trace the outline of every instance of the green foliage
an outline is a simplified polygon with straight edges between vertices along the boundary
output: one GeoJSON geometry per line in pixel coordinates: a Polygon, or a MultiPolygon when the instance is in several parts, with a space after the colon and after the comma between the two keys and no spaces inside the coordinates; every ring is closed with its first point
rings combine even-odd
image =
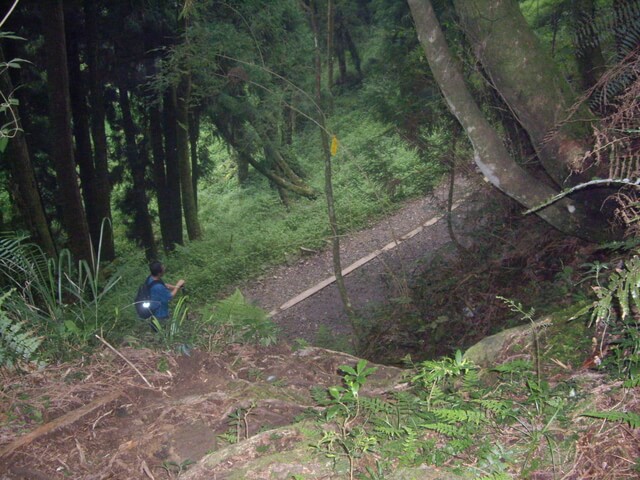
{"type": "Polygon", "coordinates": [[[538,383],[530,362],[514,361],[496,368],[499,380],[492,378],[489,383],[478,375],[477,368],[458,353],[455,357],[422,362],[414,366],[410,390],[371,398],[360,394],[368,373],[365,362],[361,360],[356,367],[340,367],[345,376],[344,386],[332,387],[327,391],[315,390],[313,398],[325,408],[322,419],[323,438],[316,446],[319,451],[335,459],[346,458],[353,469],[375,457],[377,470],[363,468],[365,478],[383,478],[384,474],[400,465],[410,467],[423,464],[474,465],[473,472],[485,478],[524,478],[544,461],[554,466],[563,447],[555,434],[560,426],[570,423],[568,413],[572,391],[562,384],[552,387],[545,381],[538,383]],[[496,433],[508,428],[513,442],[508,449],[496,441],[496,433]],[[327,431],[326,421],[333,426],[327,431]]]}
{"type": "Polygon", "coordinates": [[[195,340],[189,336],[193,329],[184,329],[184,323],[188,313],[189,309],[186,303],[188,297],[183,295],[177,301],[170,316],[165,325],[162,325],[156,318],[152,317],[151,321],[153,324],[157,333],[165,347],[170,348],[177,345],[179,350],[184,354],[188,354],[189,349],[188,344],[195,340]]]}
{"type": "Polygon", "coordinates": [[[5,236],[0,239],[0,282],[15,289],[19,293],[6,299],[5,307],[11,314],[23,319],[26,325],[44,338],[43,349],[53,356],[62,356],[68,353],[69,344],[85,346],[97,331],[113,329],[118,320],[118,315],[108,316],[101,306],[104,300],[118,281],[119,276],[109,276],[104,281],[100,268],[100,260],[98,256],[90,263],[83,260],[74,265],[70,252],[62,249],[57,259],[48,258],[44,252],[36,246],[25,242],[23,237],[5,236]]]}
{"type": "Polygon", "coordinates": [[[623,422],[628,424],[630,428],[637,429],[635,428],[640,428],[640,414],[633,412],[626,412],[612,411],[604,412],[591,411],[582,413],[582,416],[603,419],[610,421],[617,422],[623,422]]]}
{"type": "Polygon", "coordinates": [[[609,360],[617,369],[620,375],[626,376],[626,386],[632,387],[640,384],[640,341],[639,324],[637,319],[640,311],[640,257],[634,256],[610,274],[606,286],[600,280],[600,274],[603,269],[599,264],[593,278],[596,284],[593,289],[597,297],[596,301],[581,310],[571,318],[575,319],[590,312],[591,323],[604,334],[613,334],[618,337],[609,346],[613,353],[609,355],[609,360]]]}
{"type": "Polygon", "coordinates": [[[26,321],[19,321],[12,317],[10,312],[6,310],[4,306],[5,300],[13,294],[15,290],[12,290],[0,296],[0,367],[6,366],[10,367],[14,366],[16,362],[22,361],[27,362],[33,359],[43,339],[41,337],[37,337],[33,331],[25,330],[26,325],[26,321]]]}
{"type": "Polygon", "coordinates": [[[344,374],[343,378],[344,386],[334,386],[327,389],[327,395],[321,401],[321,405],[325,405],[324,421],[332,421],[336,423],[337,429],[322,430],[323,436],[314,447],[329,458],[345,457],[349,463],[350,479],[353,479],[356,460],[376,449],[377,439],[374,435],[370,435],[365,428],[367,420],[360,417],[362,410],[359,393],[368,378],[376,369],[367,366],[366,360],[361,359],[354,368],[345,364],[338,368],[344,374]]]}
{"type": "Polygon", "coordinates": [[[248,303],[240,291],[237,289],[232,295],[216,303],[210,313],[202,312],[205,330],[202,337],[215,336],[227,344],[232,343],[258,343],[265,346],[273,345],[277,339],[277,327],[262,309],[248,303]]]}

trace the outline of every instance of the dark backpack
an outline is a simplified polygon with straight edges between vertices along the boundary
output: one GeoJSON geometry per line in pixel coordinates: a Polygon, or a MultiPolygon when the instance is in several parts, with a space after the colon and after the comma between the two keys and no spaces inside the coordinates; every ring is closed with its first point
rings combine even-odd
{"type": "Polygon", "coordinates": [[[156,284],[162,284],[163,282],[159,280],[154,280],[150,282],[148,277],[143,284],[139,287],[134,303],[139,318],[144,319],[150,318],[153,314],[157,306],[152,306],[151,293],[151,288],[156,284]]]}

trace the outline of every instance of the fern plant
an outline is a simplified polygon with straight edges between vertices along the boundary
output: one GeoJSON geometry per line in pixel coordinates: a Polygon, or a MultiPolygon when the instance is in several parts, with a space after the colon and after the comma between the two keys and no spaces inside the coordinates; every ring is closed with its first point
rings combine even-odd
{"type": "Polygon", "coordinates": [[[216,303],[212,312],[203,314],[207,319],[205,323],[205,328],[211,328],[224,332],[225,341],[229,343],[242,342],[252,342],[267,346],[275,344],[277,340],[277,327],[264,310],[247,302],[241,291],[237,288],[232,295],[216,303]]]}
{"type": "Polygon", "coordinates": [[[603,419],[610,421],[621,422],[627,423],[631,429],[640,428],[640,414],[633,412],[626,412],[612,411],[604,412],[592,411],[587,412],[583,412],[582,416],[603,419]]]}
{"type": "Polygon", "coordinates": [[[578,312],[570,319],[574,319],[589,313],[591,322],[599,331],[603,332],[600,342],[600,351],[604,351],[607,333],[615,333],[619,338],[607,347],[614,352],[610,356],[621,374],[626,376],[625,386],[630,387],[638,386],[640,382],[640,335],[639,330],[640,324],[637,319],[640,314],[640,257],[633,256],[611,274],[606,285],[600,285],[593,289],[597,295],[597,300],[578,312]]]}
{"type": "Polygon", "coordinates": [[[109,318],[101,308],[101,302],[119,280],[118,276],[111,276],[103,280],[100,270],[100,246],[98,246],[98,254],[89,261],[74,262],[69,250],[62,250],[57,258],[50,258],[37,246],[27,242],[25,236],[0,236],[0,283],[15,289],[18,294],[8,299],[6,308],[25,320],[31,326],[47,337],[47,345],[61,353],[69,350],[63,345],[69,341],[85,345],[97,330],[104,329],[109,318]]]}
{"type": "Polygon", "coordinates": [[[24,321],[18,321],[11,317],[10,312],[6,311],[4,306],[5,300],[14,294],[14,289],[0,296],[0,367],[6,366],[12,368],[18,361],[29,361],[33,359],[42,342],[42,337],[38,337],[32,330],[29,330],[24,321]]]}

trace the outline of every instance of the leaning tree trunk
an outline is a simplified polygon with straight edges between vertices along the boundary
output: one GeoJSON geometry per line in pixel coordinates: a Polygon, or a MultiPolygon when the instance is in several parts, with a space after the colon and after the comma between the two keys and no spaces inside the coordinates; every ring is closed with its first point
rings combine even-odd
{"type": "Polygon", "coordinates": [[[91,241],[84,211],[76,172],[71,125],[71,115],[64,21],[62,0],[53,0],[41,3],[44,19],[44,42],[49,100],[51,143],[51,155],[53,159],[56,173],[58,197],[62,213],[62,223],[69,237],[69,247],[76,259],[90,260],[92,256],[91,241]]]}
{"type": "MultiPolygon", "coordinates": [[[[48,225],[42,204],[40,193],[38,189],[26,141],[19,118],[18,108],[13,106],[17,121],[15,136],[9,139],[6,153],[13,185],[18,196],[17,202],[19,211],[26,223],[35,241],[49,257],[56,258],[56,249],[48,225]]],[[[7,70],[0,77],[0,91],[10,99],[13,91],[13,85],[7,70]]],[[[4,55],[0,48],[0,63],[5,63],[4,55]]],[[[3,115],[3,124],[9,123],[10,119],[3,115]]]]}
{"type": "Polygon", "coordinates": [[[559,186],[579,182],[579,177],[570,178],[571,171],[580,166],[580,161],[589,148],[585,140],[590,133],[589,122],[593,117],[583,104],[569,121],[571,107],[578,99],[548,53],[544,50],[535,34],[528,25],[520,10],[516,0],[454,0],[455,6],[476,56],[482,63],[493,84],[528,133],[545,170],[559,186]]]}
{"type": "Polygon", "coordinates": [[[104,227],[102,231],[102,244],[101,257],[105,260],[113,260],[115,256],[111,208],[111,186],[109,174],[106,133],[105,124],[104,89],[98,52],[98,14],[95,0],[84,0],[87,44],[87,61],[89,80],[89,96],[91,108],[91,133],[94,149],[96,214],[104,227]]]}
{"type": "MultiPolygon", "coordinates": [[[[429,0],[408,0],[417,31],[419,39],[432,72],[452,113],[459,121],[473,145],[475,162],[487,179],[496,187],[526,207],[537,206],[556,193],[552,188],[537,180],[524,170],[511,158],[498,135],[485,118],[465,85],[460,69],[452,57],[431,4],[429,0]]],[[[579,205],[566,198],[541,210],[537,214],[559,230],[572,235],[590,240],[601,241],[609,238],[606,225],[587,215],[579,205]]]]}
{"type": "Polygon", "coordinates": [[[133,183],[132,188],[135,216],[135,230],[137,239],[145,250],[146,256],[149,261],[157,258],[157,253],[154,238],[151,219],[148,208],[148,200],[146,192],[145,171],[145,162],[143,162],[138,151],[136,140],[136,128],[132,118],[128,89],[123,85],[119,85],[120,101],[120,105],[122,113],[122,125],[124,130],[126,155],[130,169],[133,183]]]}
{"type": "Polygon", "coordinates": [[[333,86],[333,73],[334,61],[333,57],[334,41],[334,5],[333,0],[328,0],[327,3],[327,86],[330,91],[333,86]]]}

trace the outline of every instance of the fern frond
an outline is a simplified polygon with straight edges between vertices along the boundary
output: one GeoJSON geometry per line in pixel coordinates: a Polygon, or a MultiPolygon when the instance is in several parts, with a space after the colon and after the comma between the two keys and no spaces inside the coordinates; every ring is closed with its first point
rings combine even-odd
{"type": "Polygon", "coordinates": [[[410,393],[406,392],[399,392],[394,397],[396,401],[395,406],[396,410],[398,414],[404,416],[408,416],[413,414],[417,411],[424,410],[426,406],[424,401],[423,401],[418,397],[410,393]]]}
{"type": "Polygon", "coordinates": [[[232,344],[234,341],[249,342],[255,342],[267,346],[275,343],[278,329],[274,322],[270,319],[265,311],[260,308],[249,303],[242,294],[238,288],[232,295],[222,300],[217,303],[209,321],[218,325],[228,327],[232,334],[233,338],[229,339],[232,344]]]}
{"type": "Polygon", "coordinates": [[[472,410],[450,409],[437,409],[432,412],[440,422],[444,422],[452,424],[457,423],[473,424],[477,425],[487,420],[483,412],[472,410]]]}
{"type": "Polygon", "coordinates": [[[397,438],[404,434],[405,430],[402,428],[398,428],[390,424],[389,422],[378,419],[373,419],[374,426],[373,430],[377,433],[388,438],[397,438]]]}
{"type": "Polygon", "coordinates": [[[373,415],[384,414],[392,414],[396,412],[395,406],[390,403],[378,398],[360,397],[360,404],[363,409],[367,412],[373,415]]]}
{"type": "Polygon", "coordinates": [[[486,410],[495,414],[499,419],[503,419],[512,412],[513,406],[511,402],[506,400],[482,399],[474,400],[474,402],[482,406],[486,410]]]}
{"type": "Polygon", "coordinates": [[[494,367],[490,370],[500,373],[507,374],[513,374],[515,373],[520,374],[533,371],[533,365],[531,361],[523,359],[515,359],[517,360],[510,361],[494,367]]]}
{"type": "Polygon", "coordinates": [[[465,374],[463,378],[463,388],[466,390],[471,390],[478,386],[480,380],[479,371],[475,369],[471,369],[473,370],[468,370],[465,374]]]}
{"type": "Polygon", "coordinates": [[[611,421],[620,422],[624,422],[628,424],[631,428],[640,428],[640,414],[632,412],[626,412],[612,411],[604,412],[590,411],[582,414],[581,416],[603,419],[611,421]]]}
{"type": "Polygon", "coordinates": [[[445,423],[429,423],[420,425],[421,427],[426,429],[435,431],[438,433],[448,436],[452,438],[456,438],[465,436],[465,431],[459,427],[445,423]]]}

